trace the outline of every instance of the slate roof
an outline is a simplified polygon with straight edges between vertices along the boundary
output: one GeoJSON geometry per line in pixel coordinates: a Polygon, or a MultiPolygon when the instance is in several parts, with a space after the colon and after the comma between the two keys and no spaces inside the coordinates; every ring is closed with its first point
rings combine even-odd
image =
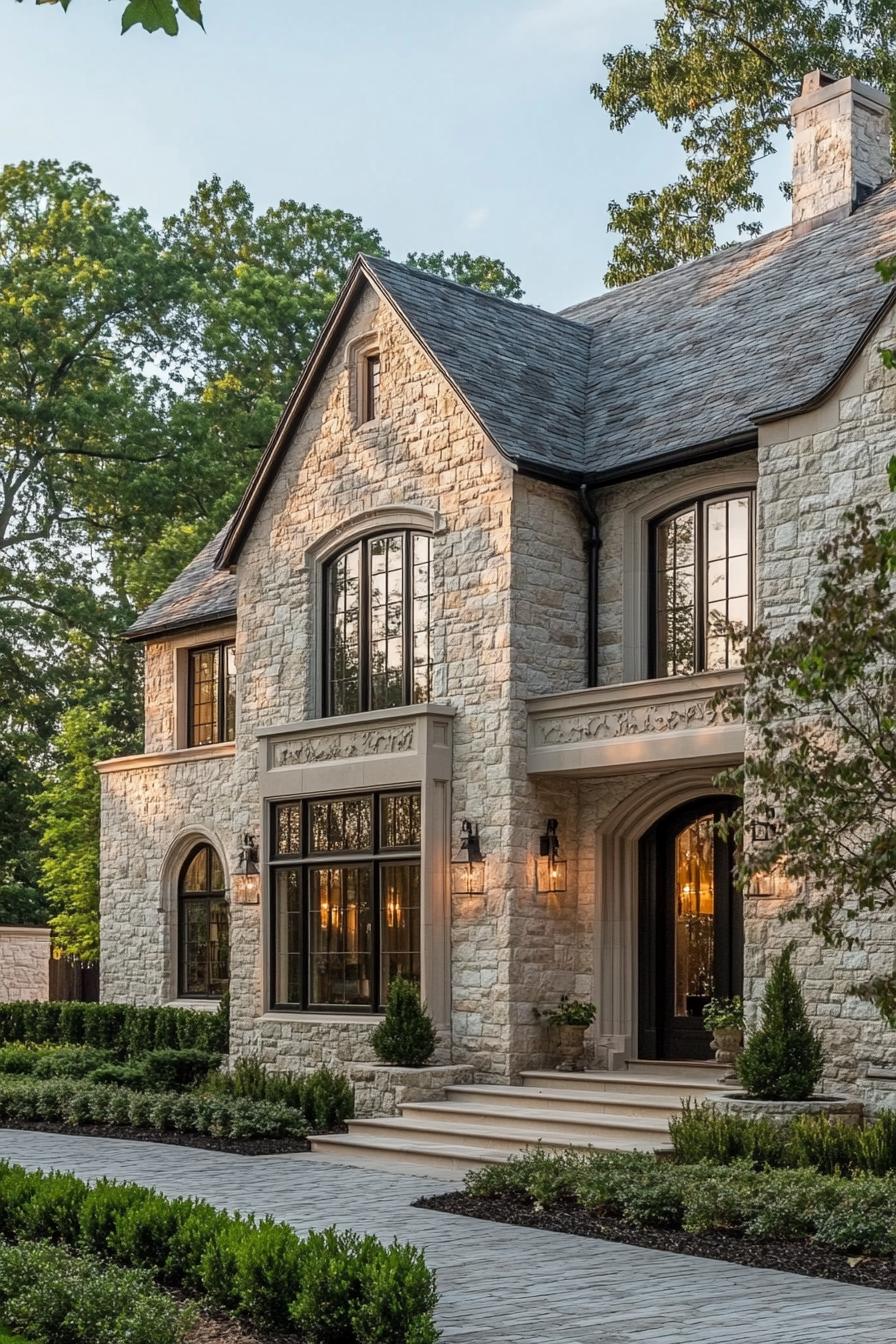
{"type": "Polygon", "coordinates": [[[294,391],[235,517],[130,629],[130,639],[227,618],[235,613],[235,581],[226,569],[235,559],[344,316],[364,281],[375,284],[424,344],[499,450],[524,470],[577,485],[635,476],[665,465],[753,442],[760,420],[806,409],[821,401],[867,339],[886,306],[896,299],[896,287],[881,284],[874,262],[896,253],[896,180],[890,180],[849,217],[798,234],[786,228],[590,299],[558,314],[488,295],[381,258],[360,257],[294,391]]]}
{"type": "Polygon", "coordinates": [[[215,558],[227,531],[226,525],[199,553],[164,592],[143,612],[125,633],[125,639],[144,640],[156,635],[213,623],[232,618],[236,612],[236,578],[232,573],[215,569],[215,558]]]}

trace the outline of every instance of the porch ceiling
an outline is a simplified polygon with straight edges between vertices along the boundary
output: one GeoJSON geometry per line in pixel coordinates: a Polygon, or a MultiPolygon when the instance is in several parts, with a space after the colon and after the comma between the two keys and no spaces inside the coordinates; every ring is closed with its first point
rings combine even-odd
{"type": "Polygon", "coordinates": [[[714,702],[717,692],[736,688],[743,681],[740,668],[691,676],[633,682],[532,699],[528,703],[528,774],[601,775],[674,768],[698,763],[723,765],[742,758],[744,747],[744,724],[714,702]]]}

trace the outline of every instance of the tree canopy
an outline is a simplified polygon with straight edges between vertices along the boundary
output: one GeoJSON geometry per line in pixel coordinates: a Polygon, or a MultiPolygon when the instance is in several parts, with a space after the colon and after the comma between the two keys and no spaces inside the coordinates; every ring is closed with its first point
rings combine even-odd
{"type": "MultiPolygon", "coordinates": [[[[179,31],[179,15],[203,27],[202,0],[126,0],[122,14],[121,27],[122,34],[138,25],[150,33],[160,31],[175,37],[179,31]]],[[[35,0],[36,4],[59,4],[64,11],[69,10],[72,0],[35,0]]]]}
{"type": "Polygon", "coordinates": [[[678,137],[685,157],[684,171],[662,188],[647,187],[609,205],[609,225],[619,235],[605,279],[608,285],[620,285],[713,251],[719,244],[719,228],[731,218],[744,235],[758,234],[764,199],[756,187],[758,163],[773,153],[780,133],[789,127],[790,103],[800,92],[802,76],[818,67],[841,77],[851,74],[896,94],[896,8],[886,0],[711,0],[664,0],[664,13],[656,23],[653,43],[641,49],[629,45],[604,58],[606,77],[592,85],[592,94],[609,114],[611,127],[622,132],[643,112],[678,137]]]}

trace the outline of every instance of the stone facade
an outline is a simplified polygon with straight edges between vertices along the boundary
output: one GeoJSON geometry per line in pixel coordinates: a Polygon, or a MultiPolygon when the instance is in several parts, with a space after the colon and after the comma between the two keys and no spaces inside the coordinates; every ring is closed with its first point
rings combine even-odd
{"type": "Polygon", "coordinates": [[[48,997],[49,987],[50,930],[45,927],[0,926],[0,1002],[10,1002],[20,1000],[42,1000],[48,997]]]}
{"type": "Polygon", "coordinates": [[[356,1117],[394,1115],[400,1115],[402,1105],[418,1102],[430,1102],[444,1099],[447,1087],[468,1085],[474,1082],[474,1069],[465,1065],[441,1065],[419,1068],[406,1068],[365,1063],[350,1063],[346,1072],[354,1090],[354,1113],[356,1117]]]}
{"type": "MultiPolygon", "coordinates": [[[[236,621],[150,641],[146,661],[146,754],[101,765],[103,820],[101,873],[102,997],[155,1004],[177,998],[177,880],[184,858],[199,839],[215,845],[228,882],[242,834],[258,835],[265,869],[267,807],[273,800],[376,787],[420,787],[423,796],[424,984],[440,1030],[436,1067],[491,1081],[554,1063],[556,1046],[538,1011],[565,994],[595,999],[599,1015],[587,1046],[598,1066],[618,1067],[637,1050],[639,844],[659,819],[683,804],[719,793],[718,771],[739,759],[751,726],[720,720],[712,695],[737,675],[649,681],[649,527],[665,513],[706,494],[757,490],[756,618],[785,630],[811,601],[815,552],[850,503],[885,500],[896,393],[877,352],[894,329],[882,329],[818,410],[760,428],[757,446],[653,473],[592,492],[601,532],[598,605],[599,686],[586,689],[587,569],[586,528],[576,490],[515,471],[393,305],[369,283],[346,318],[260,505],[236,564],[236,621]],[[432,704],[322,720],[322,567],[347,540],[392,526],[420,529],[432,537],[432,704]],[[186,648],[235,636],[238,690],[236,743],[188,749],[184,732],[186,648]],[[447,897],[447,876],[464,817],[477,821],[486,864],[486,894],[447,897]],[[567,890],[546,895],[536,892],[537,843],[548,818],[557,819],[567,890]],[[356,353],[374,348],[381,355],[380,414],[359,424],[356,353]]],[[[272,1010],[270,912],[266,895],[256,904],[230,904],[232,1050],[277,1068],[306,1069],[323,1062],[351,1069],[370,1106],[395,1105],[404,1082],[383,1090],[369,1042],[377,1017],[272,1010]]],[[[870,952],[823,950],[802,931],[796,962],[830,1059],[829,1086],[880,1098],[896,1087],[896,1047],[872,1009],[848,994],[853,978],[892,965],[896,926],[877,920],[870,952]]],[[[774,919],[778,902],[749,900],[745,914],[747,998],[755,1009],[769,958],[795,931],[774,919]]],[[[862,150],[849,160],[874,167],[874,135],[851,103],[862,150]]],[[[836,191],[815,173],[811,211],[834,208],[836,191]]],[[[806,110],[806,134],[835,108],[836,98],[821,98],[806,110]]]]}
{"type": "Polygon", "coordinates": [[[891,113],[888,95],[853,78],[836,80],[817,71],[804,79],[802,95],[793,105],[793,224],[800,227],[813,226],[836,215],[847,215],[864,193],[873,190],[891,175],[891,113]]]}

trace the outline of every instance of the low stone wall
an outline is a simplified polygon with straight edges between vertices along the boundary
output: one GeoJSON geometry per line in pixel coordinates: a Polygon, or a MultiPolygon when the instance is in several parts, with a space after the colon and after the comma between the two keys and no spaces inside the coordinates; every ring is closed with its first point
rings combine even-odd
{"type": "Polygon", "coordinates": [[[753,1119],[764,1118],[780,1125],[799,1116],[823,1116],[849,1126],[859,1126],[863,1123],[864,1107],[862,1102],[843,1097],[821,1097],[798,1101],[784,1101],[760,1100],[736,1094],[724,1094],[710,1098],[712,1105],[719,1110],[742,1115],[753,1119]]]}
{"type": "Polygon", "coordinates": [[[397,1115],[403,1103],[443,1100],[446,1087],[473,1084],[474,1070],[466,1065],[438,1065],[414,1069],[355,1062],[348,1065],[348,1075],[355,1092],[355,1113],[357,1117],[397,1115]]]}
{"type": "Polygon", "coordinates": [[[0,925],[0,1002],[9,1002],[21,1000],[46,1000],[49,995],[50,930],[44,927],[0,925]]]}

